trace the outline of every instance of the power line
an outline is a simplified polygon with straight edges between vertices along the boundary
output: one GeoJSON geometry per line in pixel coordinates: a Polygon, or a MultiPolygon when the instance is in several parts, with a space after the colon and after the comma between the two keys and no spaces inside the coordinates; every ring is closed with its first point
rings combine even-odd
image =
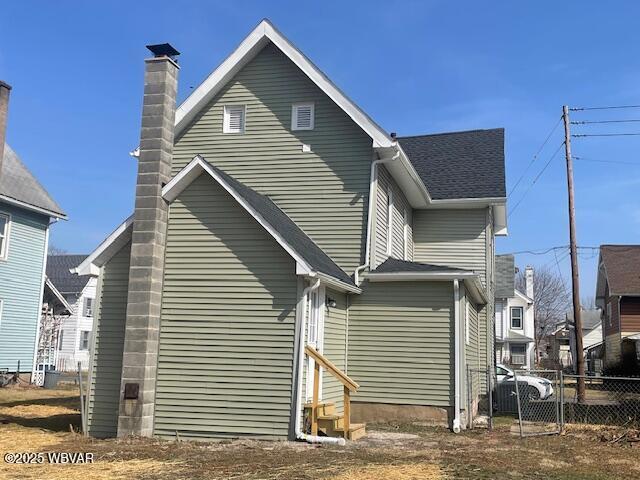
{"type": "Polygon", "coordinates": [[[563,141],[558,147],[538,174],[529,186],[520,199],[508,214],[508,218],[515,211],[522,202],[529,192],[539,179],[546,170],[558,153],[564,144],[563,141]]]}
{"type": "Polygon", "coordinates": [[[640,136],[640,133],[634,133],[611,133],[589,134],[573,134],[570,136],[574,138],[593,137],[604,137],[625,136],[640,136]]]}
{"type": "Polygon", "coordinates": [[[571,121],[570,123],[573,125],[577,125],[598,124],[621,123],[633,123],[640,122],[640,119],[627,119],[623,120],[610,120],[588,121],[590,120],[582,121],[571,121]]]}
{"type": "Polygon", "coordinates": [[[570,111],[577,111],[596,110],[619,109],[623,109],[640,108],[640,105],[624,105],[620,106],[611,106],[589,107],[577,107],[569,108],[570,111]]]}
{"type": "Polygon", "coordinates": [[[522,180],[532,165],[536,160],[541,152],[544,148],[555,131],[562,121],[562,117],[560,117],[545,139],[540,146],[534,155],[522,174],[519,178],[516,183],[508,194],[509,198],[510,197],[522,180]]]}
{"type": "Polygon", "coordinates": [[[632,165],[640,167],[640,162],[630,162],[614,160],[610,160],[598,159],[588,158],[577,156],[573,156],[574,160],[590,162],[609,163],[615,164],[619,164],[632,165]]]}

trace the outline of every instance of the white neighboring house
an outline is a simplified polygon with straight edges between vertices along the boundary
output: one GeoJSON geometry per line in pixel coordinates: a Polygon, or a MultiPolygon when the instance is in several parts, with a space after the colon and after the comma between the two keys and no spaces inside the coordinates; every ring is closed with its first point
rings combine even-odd
{"type": "Polygon", "coordinates": [[[535,342],[534,317],[535,313],[533,295],[534,297],[534,273],[532,267],[527,266],[525,272],[526,294],[515,288],[515,279],[516,269],[513,255],[496,255],[496,282],[495,305],[495,337],[496,363],[501,363],[517,368],[532,369],[535,365],[535,342]]]}
{"type": "Polygon", "coordinates": [[[70,315],[64,317],[60,323],[55,350],[54,369],[62,371],[76,371],[79,361],[83,370],[88,369],[89,361],[97,281],[97,276],[79,276],[70,273],[69,269],[77,265],[85,259],[87,255],[49,255],[47,266],[47,277],[71,307],[70,315]]]}

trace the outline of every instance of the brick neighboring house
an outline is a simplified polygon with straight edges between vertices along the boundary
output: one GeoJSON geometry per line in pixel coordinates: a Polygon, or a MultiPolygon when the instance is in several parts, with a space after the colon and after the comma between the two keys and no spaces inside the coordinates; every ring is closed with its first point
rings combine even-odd
{"type": "Polygon", "coordinates": [[[603,331],[605,346],[604,368],[605,372],[613,372],[636,373],[640,371],[640,245],[601,245],[600,250],[596,291],[596,303],[603,311],[603,331]]]}

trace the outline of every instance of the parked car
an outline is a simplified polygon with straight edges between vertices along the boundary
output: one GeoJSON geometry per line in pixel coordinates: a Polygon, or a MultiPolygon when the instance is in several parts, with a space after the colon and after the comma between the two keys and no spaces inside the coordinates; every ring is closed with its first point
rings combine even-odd
{"type": "MultiPolygon", "coordinates": [[[[530,400],[546,399],[552,396],[554,391],[553,389],[552,382],[544,378],[532,375],[524,375],[518,374],[517,378],[519,386],[523,383],[527,383],[527,389],[526,394],[530,400]]],[[[496,375],[498,384],[513,382],[515,377],[513,370],[501,364],[496,364],[496,375]]]]}

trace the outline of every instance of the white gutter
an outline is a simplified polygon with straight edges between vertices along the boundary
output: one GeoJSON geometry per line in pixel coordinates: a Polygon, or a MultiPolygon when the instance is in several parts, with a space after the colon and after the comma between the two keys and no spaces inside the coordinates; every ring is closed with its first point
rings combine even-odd
{"type": "Polygon", "coordinates": [[[301,324],[299,330],[299,336],[297,339],[298,363],[297,368],[297,382],[295,396],[295,435],[296,439],[305,441],[309,443],[323,443],[334,444],[344,446],[346,443],[344,438],[313,436],[302,432],[302,374],[304,366],[304,354],[305,338],[307,299],[309,294],[320,287],[320,279],[316,278],[314,283],[305,288],[302,293],[303,303],[302,310],[300,317],[301,324]]]}
{"type": "Polygon", "coordinates": [[[459,280],[453,280],[454,298],[454,408],[453,431],[455,433],[460,433],[461,429],[460,408],[461,384],[460,373],[460,328],[460,299],[459,280]]]}
{"type": "Polygon", "coordinates": [[[399,147],[395,143],[396,153],[391,157],[374,160],[371,164],[370,178],[369,201],[368,210],[367,229],[365,251],[365,263],[356,268],[354,274],[354,283],[359,286],[359,274],[363,271],[370,265],[370,260],[372,220],[375,202],[377,194],[377,184],[378,176],[376,167],[380,164],[389,163],[399,158],[401,154],[399,147]]]}

